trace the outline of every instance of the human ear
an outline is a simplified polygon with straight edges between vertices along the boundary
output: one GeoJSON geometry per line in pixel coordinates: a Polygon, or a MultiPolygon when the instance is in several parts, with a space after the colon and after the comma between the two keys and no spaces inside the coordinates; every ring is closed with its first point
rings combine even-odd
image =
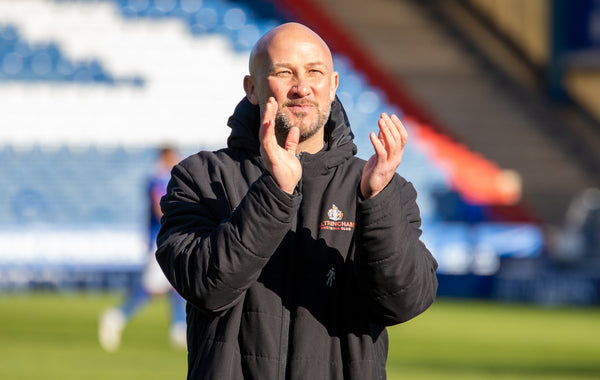
{"type": "Polygon", "coordinates": [[[246,75],[244,78],[243,84],[247,99],[249,100],[251,104],[256,105],[260,104],[259,103],[258,95],[256,93],[256,86],[254,78],[250,75],[246,75]]]}
{"type": "Polygon", "coordinates": [[[330,92],[330,100],[332,103],[335,99],[335,95],[339,84],[339,76],[338,72],[333,72],[331,77],[330,92]]]}

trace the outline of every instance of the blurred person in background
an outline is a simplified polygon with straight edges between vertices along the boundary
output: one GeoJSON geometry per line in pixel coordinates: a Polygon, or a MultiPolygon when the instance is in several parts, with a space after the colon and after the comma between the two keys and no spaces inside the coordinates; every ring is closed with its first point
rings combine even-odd
{"type": "Polygon", "coordinates": [[[290,23],[275,28],[261,38],[250,53],[249,74],[244,79],[245,98],[239,103],[228,123],[232,129],[227,148],[214,152],[198,152],[174,167],[167,192],[161,203],[164,215],[158,241],[157,259],[170,282],[188,302],[188,379],[384,379],[388,345],[386,327],[406,321],[425,311],[434,301],[437,285],[435,260],[419,238],[421,221],[414,187],[397,173],[408,137],[398,117],[382,114],[378,122],[379,133],[369,136],[376,152],[367,162],[356,157],[356,148],[344,109],[336,97],[338,74],[334,72],[331,51],[320,37],[302,24],[290,23]]]}
{"type": "Polygon", "coordinates": [[[156,249],[156,240],[160,227],[160,221],[162,214],[160,207],[160,199],[166,192],[171,170],[179,161],[180,157],[175,149],[169,146],[165,146],[159,150],[158,157],[152,174],[148,182],[147,192],[149,197],[149,225],[149,243],[147,262],[143,270],[132,283],[123,302],[117,307],[110,308],[101,315],[98,330],[98,336],[101,346],[108,351],[114,351],[120,346],[122,333],[129,319],[133,317],[148,301],[155,297],[164,295],[168,293],[170,297],[171,326],[169,332],[169,340],[174,347],[184,349],[186,345],[186,328],[185,301],[171,286],[165,277],[157,263],[154,256],[156,249]]]}

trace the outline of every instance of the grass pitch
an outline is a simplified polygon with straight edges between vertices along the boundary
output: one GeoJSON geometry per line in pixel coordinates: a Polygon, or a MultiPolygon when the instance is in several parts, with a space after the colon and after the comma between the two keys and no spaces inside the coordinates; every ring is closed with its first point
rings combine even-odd
{"type": "Polygon", "coordinates": [[[527,305],[438,300],[428,311],[413,320],[390,329],[390,352],[388,362],[389,379],[528,379],[578,380],[587,379],[600,379],[600,308],[556,309],[527,305]]]}
{"type": "MultiPolygon", "coordinates": [[[[440,299],[424,314],[409,322],[389,329],[390,349],[388,364],[388,376],[389,380],[404,379],[600,379],[600,308],[553,309],[524,305],[512,305],[483,302],[453,301],[440,299]]],[[[186,353],[172,348],[168,345],[168,300],[160,299],[150,304],[133,319],[125,330],[121,348],[115,353],[104,352],[97,343],[97,320],[101,311],[119,301],[119,297],[113,294],[38,294],[0,295],[0,379],[14,380],[27,379],[65,380],[76,379],[146,380],[159,379],[184,379],[186,372],[186,353]]]]}

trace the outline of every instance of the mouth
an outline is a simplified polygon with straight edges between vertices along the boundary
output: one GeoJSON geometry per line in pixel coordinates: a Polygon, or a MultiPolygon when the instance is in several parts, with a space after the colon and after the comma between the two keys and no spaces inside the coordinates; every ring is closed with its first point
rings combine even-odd
{"type": "Polygon", "coordinates": [[[315,105],[308,103],[304,103],[300,104],[289,104],[285,107],[287,108],[293,113],[305,113],[310,111],[314,109],[315,105]]]}

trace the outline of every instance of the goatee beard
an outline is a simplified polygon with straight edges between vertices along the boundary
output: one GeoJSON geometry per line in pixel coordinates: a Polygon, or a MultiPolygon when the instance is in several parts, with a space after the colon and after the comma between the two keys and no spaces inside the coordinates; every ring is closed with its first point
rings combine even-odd
{"type": "Polygon", "coordinates": [[[299,142],[303,142],[309,139],[319,132],[320,129],[324,127],[329,117],[331,107],[330,103],[323,112],[318,112],[315,121],[309,127],[302,128],[302,125],[305,119],[308,115],[307,113],[298,113],[294,115],[299,119],[295,124],[292,123],[287,114],[282,111],[287,106],[294,103],[290,102],[277,111],[275,122],[275,129],[276,135],[284,141],[292,127],[297,126],[300,131],[300,135],[299,142]]]}

